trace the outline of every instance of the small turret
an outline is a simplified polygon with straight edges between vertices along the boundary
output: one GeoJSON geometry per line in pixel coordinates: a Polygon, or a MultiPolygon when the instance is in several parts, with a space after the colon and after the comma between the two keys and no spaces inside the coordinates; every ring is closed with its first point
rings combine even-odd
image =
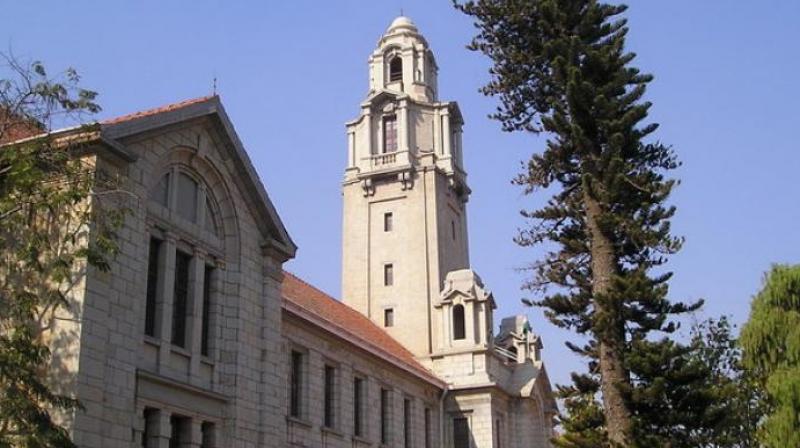
{"type": "Polygon", "coordinates": [[[369,58],[370,70],[370,93],[386,90],[405,93],[416,101],[433,102],[437,99],[437,68],[435,60],[426,40],[419,32],[416,26],[408,17],[400,16],[393,21],[379,41],[376,49],[369,58]]]}

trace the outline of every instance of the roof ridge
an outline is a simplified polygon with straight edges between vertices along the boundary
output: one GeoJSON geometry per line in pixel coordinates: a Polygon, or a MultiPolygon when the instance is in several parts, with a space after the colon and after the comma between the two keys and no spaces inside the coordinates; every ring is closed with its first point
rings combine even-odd
{"type": "Polygon", "coordinates": [[[110,125],[116,124],[136,119],[155,115],[159,113],[171,111],[183,108],[195,104],[207,101],[218,97],[218,95],[207,95],[205,96],[197,97],[166,104],[156,107],[142,110],[106,119],[100,121],[101,124],[110,125]]]}

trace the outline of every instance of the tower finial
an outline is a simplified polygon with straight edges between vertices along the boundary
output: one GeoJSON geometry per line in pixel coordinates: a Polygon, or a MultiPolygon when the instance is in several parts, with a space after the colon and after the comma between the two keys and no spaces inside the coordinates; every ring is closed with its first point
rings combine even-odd
{"type": "Polygon", "coordinates": [[[215,96],[217,95],[217,79],[216,74],[213,78],[212,85],[212,95],[215,96]]]}

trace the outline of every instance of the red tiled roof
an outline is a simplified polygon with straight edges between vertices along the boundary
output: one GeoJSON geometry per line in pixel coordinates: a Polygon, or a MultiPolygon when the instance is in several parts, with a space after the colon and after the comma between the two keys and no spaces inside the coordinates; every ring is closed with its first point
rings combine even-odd
{"type": "Polygon", "coordinates": [[[29,119],[20,118],[19,116],[14,114],[3,108],[0,108],[0,128],[2,128],[2,135],[0,135],[0,144],[13,142],[41,134],[45,131],[42,126],[29,119]]]}
{"type": "Polygon", "coordinates": [[[101,124],[116,124],[165,112],[173,111],[179,109],[195,104],[207,101],[215,96],[205,96],[166,105],[151,109],[137,112],[113,118],[107,119],[101,122],[101,124]]]}
{"type": "Polygon", "coordinates": [[[290,273],[284,272],[284,278],[282,286],[282,293],[284,301],[296,306],[320,320],[335,330],[343,331],[369,351],[377,351],[387,358],[392,358],[409,370],[441,387],[443,383],[435,375],[419,363],[411,352],[386,332],[362,314],[316,288],[290,273]]]}

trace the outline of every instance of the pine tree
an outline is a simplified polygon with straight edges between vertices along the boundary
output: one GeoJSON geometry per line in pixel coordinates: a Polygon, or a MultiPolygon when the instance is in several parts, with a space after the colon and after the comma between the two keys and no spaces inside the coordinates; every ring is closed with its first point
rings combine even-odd
{"type": "Polygon", "coordinates": [[[779,447],[800,446],[800,265],[791,266],[779,265],[773,267],[767,276],[763,287],[753,300],[749,319],[743,328],[740,339],[744,354],[744,364],[752,373],[766,390],[766,402],[768,413],[759,434],[760,439],[765,447],[779,447]]]}
{"type": "Polygon", "coordinates": [[[78,87],[78,75],[69,69],[62,79],[50,79],[41,63],[22,64],[12,57],[4,57],[5,63],[0,82],[0,447],[75,447],[56,416],[75,412],[81,405],[68,391],[61,391],[53,383],[60,378],[48,377],[52,359],[50,338],[60,312],[70,307],[70,290],[81,282],[87,269],[109,269],[108,261],[116,250],[115,231],[125,210],[106,208],[101,196],[116,189],[116,182],[97,171],[81,139],[59,138],[49,133],[51,125],[100,110],[94,101],[95,93],[78,87]]]}
{"type": "Polygon", "coordinates": [[[675,331],[674,316],[700,308],[702,301],[690,304],[671,302],[667,297],[670,274],[663,269],[667,256],[679,250],[683,241],[670,233],[670,221],[676,209],[666,203],[676,182],[666,175],[680,164],[671,148],[651,138],[659,125],[646,121],[651,104],[642,99],[652,76],[642,73],[631,64],[635,56],[624,49],[628,23],[620,16],[627,8],[588,0],[477,0],[455,5],[462,11],[475,18],[478,33],[468,48],[484,53],[492,60],[491,79],[482,91],[501,100],[494,117],[501,122],[504,130],[546,133],[548,139],[544,151],[532,155],[522,173],[513,181],[528,193],[553,193],[544,207],[521,212],[531,225],[515,238],[521,246],[545,245],[551,251],[530,266],[532,275],[525,287],[545,294],[536,304],[545,308],[545,314],[553,323],[588,337],[587,345],[568,344],[573,351],[589,359],[589,373],[574,385],[574,400],[595,388],[600,392],[604,421],[602,431],[614,446],[652,446],[650,440],[637,441],[637,437],[652,436],[653,421],[665,429],[686,421],[686,414],[654,415],[662,410],[655,401],[672,393],[692,393],[691,385],[699,380],[692,364],[676,365],[668,358],[684,354],[685,348],[663,337],[675,331]],[[683,387],[668,391],[665,386],[683,387]]]}

